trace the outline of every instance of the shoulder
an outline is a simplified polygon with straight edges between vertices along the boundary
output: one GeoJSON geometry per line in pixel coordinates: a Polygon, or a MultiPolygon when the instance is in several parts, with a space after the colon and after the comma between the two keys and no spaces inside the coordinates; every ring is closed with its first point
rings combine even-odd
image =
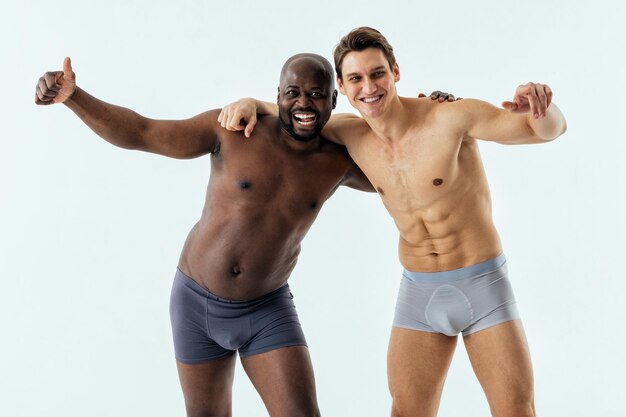
{"type": "Polygon", "coordinates": [[[361,138],[371,130],[366,122],[360,117],[350,113],[333,115],[327,125],[323,132],[331,141],[347,145],[351,142],[361,138]]]}
{"type": "Polygon", "coordinates": [[[492,114],[498,111],[496,107],[482,100],[469,98],[447,103],[439,103],[435,101],[431,108],[429,113],[433,121],[439,125],[444,124],[452,128],[456,127],[463,128],[481,116],[492,114]]]}

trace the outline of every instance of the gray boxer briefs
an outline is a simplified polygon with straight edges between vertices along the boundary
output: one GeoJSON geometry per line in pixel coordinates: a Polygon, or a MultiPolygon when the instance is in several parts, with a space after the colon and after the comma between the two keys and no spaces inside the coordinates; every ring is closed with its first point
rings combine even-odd
{"type": "Polygon", "coordinates": [[[497,257],[478,264],[450,271],[427,273],[404,271],[397,300],[396,309],[393,326],[421,331],[441,333],[452,337],[461,332],[464,336],[510,320],[520,319],[516,303],[509,280],[505,256],[502,254],[497,257]]]}
{"type": "Polygon", "coordinates": [[[186,364],[195,364],[208,362],[228,357],[238,350],[240,357],[263,353],[286,346],[306,345],[306,341],[298,319],[292,295],[287,284],[280,288],[260,298],[249,301],[230,301],[217,297],[177,268],[170,299],[170,313],[176,360],[186,364]]]}

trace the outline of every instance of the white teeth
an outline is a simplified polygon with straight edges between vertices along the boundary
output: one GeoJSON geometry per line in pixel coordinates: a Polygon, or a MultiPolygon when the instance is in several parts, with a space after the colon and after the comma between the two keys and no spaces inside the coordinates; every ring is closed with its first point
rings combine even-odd
{"type": "Polygon", "coordinates": [[[294,113],[293,115],[297,123],[302,126],[311,126],[315,124],[316,115],[313,113],[294,113]]]}
{"type": "Polygon", "coordinates": [[[365,102],[366,103],[370,103],[374,102],[379,101],[382,96],[377,96],[375,97],[366,97],[361,100],[365,102]]]}

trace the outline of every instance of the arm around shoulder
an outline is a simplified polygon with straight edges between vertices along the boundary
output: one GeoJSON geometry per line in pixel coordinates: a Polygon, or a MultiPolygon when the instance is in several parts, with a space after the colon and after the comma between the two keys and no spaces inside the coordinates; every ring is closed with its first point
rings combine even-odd
{"type": "Polygon", "coordinates": [[[347,173],[342,184],[346,186],[360,191],[369,192],[376,192],[376,190],[369,180],[356,163],[354,165],[347,173]]]}
{"type": "Polygon", "coordinates": [[[350,113],[341,113],[332,115],[327,123],[322,130],[322,136],[328,140],[338,144],[346,146],[355,135],[353,133],[357,123],[360,121],[364,123],[360,117],[350,113]]]}

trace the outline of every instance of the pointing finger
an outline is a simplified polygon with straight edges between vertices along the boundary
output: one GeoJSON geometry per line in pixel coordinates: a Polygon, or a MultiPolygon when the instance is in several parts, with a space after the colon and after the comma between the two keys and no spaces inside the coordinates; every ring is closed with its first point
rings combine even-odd
{"type": "Polygon", "coordinates": [[[257,116],[255,112],[250,118],[250,119],[247,124],[244,132],[245,136],[245,137],[250,138],[250,137],[255,126],[257,122],[257,116]]]}

